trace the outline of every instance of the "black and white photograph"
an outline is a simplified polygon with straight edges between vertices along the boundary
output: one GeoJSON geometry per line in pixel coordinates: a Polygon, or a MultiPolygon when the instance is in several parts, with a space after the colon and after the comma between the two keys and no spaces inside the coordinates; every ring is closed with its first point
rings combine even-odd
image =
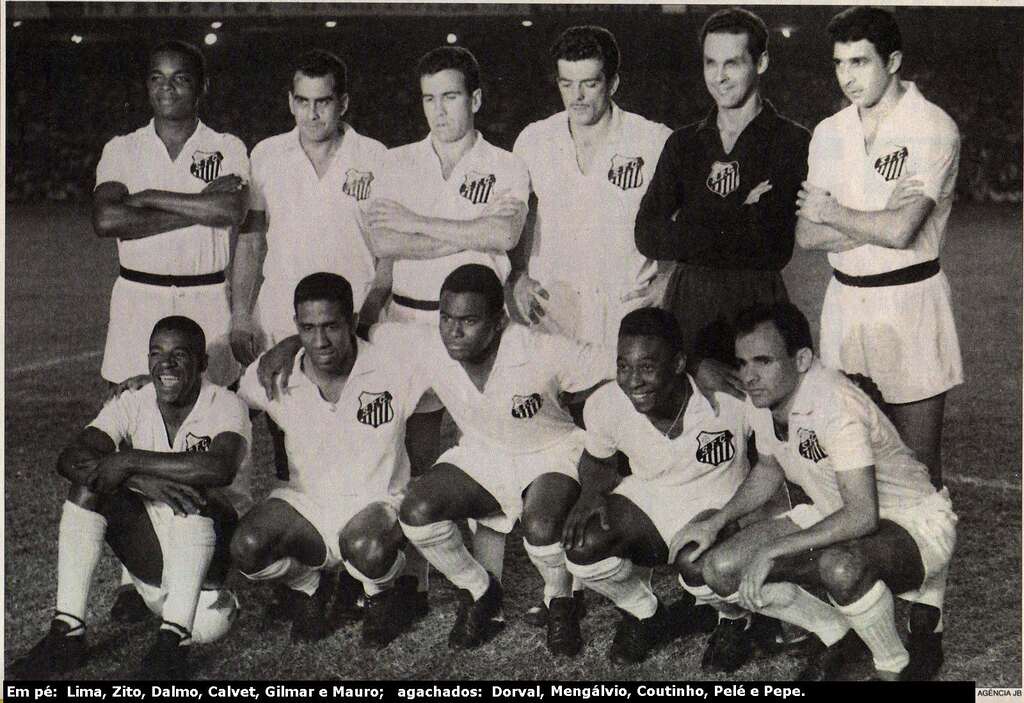
{"type": "Polygon", "coordinates": [[[1017,4],[915,5],[195,2],[6,2],[2,4],[4,119],[4,698],[104,696],[171,701],[223,697],[588,699],[822,696],[824,682],[877,681],[863,695],[895,697],[899,682],[943,682],[926,695],[1022,695],[1022,139],[1024,123],[1024,8],[1017,4]]]}

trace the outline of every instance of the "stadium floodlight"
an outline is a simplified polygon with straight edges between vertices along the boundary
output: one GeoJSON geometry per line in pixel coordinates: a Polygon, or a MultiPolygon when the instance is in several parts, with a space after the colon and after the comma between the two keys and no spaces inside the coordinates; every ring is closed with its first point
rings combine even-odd
{"type": "Polygon", "coordinates": [[[447,43],[450,44],[454,44],[456,43],[458,39],[457,35],[453,33],[449,33],[446,38],[447,43]]]}
{"type": "Polygon", "coordinates": [[[523,20],[521,23],[522,26],[528,28],[533,26],[533,24],[532,20],[523,20]]]}
{"type": "Polygon", "coordinates": [[[205,35],[204,39],[204,43],[209,46],[213,45],[218,41],[218,37],[216,33],[211,32],[205,35]]]}
{"type": "Polygon", "coordinates": [[[12,26],[15,28],[19,27],[23,24],[21,20],[17,20],[13,21],[12,26]]]}
{"type": "Polygon", "coordinates": [[[74,34],[70,37],[71,42],[78,44],[82,43],[83,39],[82,35],[74,34]]]}
{"type": "Polygon", "coordinates": [[[795,28],[788,26],[782,26],[780,29],[782,36],[787,39],[791,38],[795,28]]]}
{"type": "Polygon", "coordinates": [[[219,29],[223,26],[223,22],[219,21],[213,21],[215,22],[211,22],[210,27],[213,29],[219,29]]]}
{"type": "Polygon", "coordinates": [[[325,22],[325,27],[329,28],[333,28],[337,27],[337,21],[333,20],[329,20],[325,22]]]}

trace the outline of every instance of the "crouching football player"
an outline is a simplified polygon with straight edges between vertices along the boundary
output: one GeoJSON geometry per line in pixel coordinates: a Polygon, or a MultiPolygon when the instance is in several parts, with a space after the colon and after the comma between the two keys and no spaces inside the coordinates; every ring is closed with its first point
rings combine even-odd
{"type": "MultiPolygon", "coordinates": [[[[291,610],[293,641],[316,641],[327,636],[336,617],[328,617],[329,586],[324,573],[342,566],[362,584],[366,599],[362,638],[363,645],[376,648],[385,646],[426,612],[425,593],[418,597],[415,579],[398,579],[405,563],[404,540],[396,512],[409,477],[409,461],[404,446],[406,421],[425,390],[410,371],[416,349],[383,346],[356,339],[352,288],[345,278],[331,273],[314,273],[301,280],[294,291],[295,321],[302,346],[285,381],[283,376],[272,400],[267,398],[257,374],[258,364],[251,364],[241,382],[240,394],[252,408],[265,411],[284,432],[290,479],[278,487],[239,524],[230,548],[240,570],[251,580],[280,580],[293,592],[287,607],[291,610]]],[[[344,606],[345,593],[338,592],[334,607],[344,606]]]]}
{"type": "Polygon", "coordinates": [[[755,522],[713,549],[703,558],[703,575],[712,589],[722,596],[735,596],[742,605],[807,629],[820,638],[820,648],[801,675],[801,680],[836,679],[866,644],[872,655],[878,679],[930,679],[942,664],[942,610],[948,565],[956,540],[956,517],[946,490],[936,491],[923,464],[916,460],[886,416],[857,386],[839,372],[824,368],[815,358],[807,319],[789,302],[748,309],[736,319],[736,350],[741,376],[751,403],[749,420],[758,438],[759,461],[731,501],[711,518],[684,531],[683,540],[697,542],[697,555],[704,551],[725,524],[761,505],[784,478],[800,485],[813,502],[800,505],[779,518],[755,522]],[[895,624],[893,593],[911,602],[909,644],[905,647],[895,624]],[[816,598],[799,585],[824,587],[831,604],[816,598]]]}
{"type": "Polygon", "coordinates": [[[58,458],[58,472],[72,483],[62,513],[59,530],[56,612],[47,636],[10,668],[12,678],[41,679],[80,668],[87,660],[85,613],[92,579],[106,541],[131,574],[136,588],[150,609],[162,619],[155,641],[144,656],[137,678],[178,679],[188,676],[188,644],[212,642],[226,634],[237,614],[237,599],[223,587],[228,561],[227,545],[239,514],[250,504],[248,466],[251,429],[247,409],[234,393],[205,381],[206,341],[202,329],[193,320],[175,315],[158,321],[149,342],[149,369],[153,383],[113,398],[58,458]],[[117,451],[123,441],[132,448],[117,451]]]}

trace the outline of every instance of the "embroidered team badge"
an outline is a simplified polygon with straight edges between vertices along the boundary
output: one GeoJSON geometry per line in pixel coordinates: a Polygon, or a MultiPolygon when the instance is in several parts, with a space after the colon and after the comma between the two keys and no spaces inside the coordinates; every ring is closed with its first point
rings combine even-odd
{"type": "Polygon", "coordinates": [[[464,181],[459,190],[459,194],[474,204],[486,204],[492,191],[493,187],[496,182],[496,176],[493,174],[483,174],[475,171],[471,171],[464,177],[464,181]]]}
{"type": "Polygon", "coordinates": [[[798,428],[798,437],[799,442],[798,449],[800,455],[806,459],[817,463],[824,459],[828,456],[821,447],[814,431],[801,428],[798,428]]]}
{"type": "Polygon", "coordinates": [[[346,180],[342,187],[342,192],[358,201],[362,201],[368,199],[371,193],[371,183],[374,179],[373,172],[363,172],[352,169],[348,169],[346,173],[346,180]]]}
{"type": "Polygon", "coordinates": [[[697,437],[698,447],[695,458],[702,463],[717,466],[732,459],[735,454],[735,448],[733,440],[733,434],[727,430],[717,432],[700,432],[697,437]]]}
{"type": "Polygon", "coordinates": [[[740,179],[738,162],[735,161],[727,163],[717,161],[712,164],[710,173],[706,181],[706,185],[710,191],[723,198],[735,191],[739,186],[740,179]]]}
{"type": "Polygon", "coordinates": [[[361,423],[376,428],[391,421],[395,416],[391,402],[394,398],[390,392],[386,391],[382,393],[361,392],[359,396],[360,407],[357,413],[357,420],[361,423]]]}
{"type": "Polygon", "coordinates": [[[220,167],[224,157],[219,151],[211,153],[196,150],[192,156],[192,163],[190,167],[190,174],[208,184],[218,178],[220,174],[220,167]]]}
{"type": "Polygon", "coordinates": [[[623,191],[641,187],[644,183],[643,172],[644,160],[641,156],[632,157],[622,156],[616,153],[611,160],[611,166],[608,172],[608,180],[623,191]]]}
{"type": "Polygon", "coordinates": [[[521,419],[527,419],[531,418],[537,414],[543,405],[543,399],[539,394],[535,393],[528,396],[514,395],[512,399],[512,406],[511,413],[514,418],[521,419]]]}
{"type": "Polygon", "coordinates": [[[887,182],[898,179],[901,175],[907,158],[909,154],[907,147],[901,146],[895,150],[878,158],[874,163],[874,170],[887,182]]]}
{"type": "Polygon", "coordinates": [[[185,452],[190,453],[196,453],[209,451],[212,441],[211,437],[194,435],[190,432],[186,434],[185,443],[185,452]]]}

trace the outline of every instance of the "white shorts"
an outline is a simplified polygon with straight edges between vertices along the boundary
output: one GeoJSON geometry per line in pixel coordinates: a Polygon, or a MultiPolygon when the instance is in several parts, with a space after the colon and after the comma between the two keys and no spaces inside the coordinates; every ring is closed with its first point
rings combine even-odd
{"type": "Polygon", "coordinates": [[[911,284],[870,288],[847,286],[832,278],[828,286],[821,315],[820,356],[825,365],[848,373],[866,376],[875,383],[887,403],[908,403],[936,396],[963,382],[963,371],[959,342],[952,310],[950,286],[942,271],[928,279],[911,284]]]}
{"type": "Polygon", "coordinates": [[[583,450],[585,433],[577,428],[564,440],[553,446],[541,451],[527,454],[511,455],[495,449],[457,445],[443,453],[437,462],[451,464],[459,468],[494,497],[500,506],[501,513],[477,519],[479,523],[501,533],[508,534],[522,514],[523,506],[523,494],[533,481],[547,473],[565,474],[578,482],[578,463],[583,450]]]}
{"type": "Polygon", "coordinates": [[[719,509],[725,505],[733,495],[734,491],[728,494],[706,495],[693,485],[665,485],[655,481],[647,481],[630,474],[624,478],[612,493],[625,497],[649,517],[665,543],[669,549],[668,564],[673,563],[678,552],[684,545],[674,542],[676,535],[700,513],[712,509],[719,509]]]}
{"type": "MultiPolygon", "coordinates": [[[[924,579],[920,588],[914,591],[898,594],[902,599],[941,607],[949,563],[956,544],[956,526],[958,519],[953,511],[948,489],[944,488],[912,507],[894,511],[881,511],[880,518],[892,521],[907,531],[915,541],[924,567],[924,579]]],[[[787,517],[802,529],[806,529],[826,517],[812,504],[801,504],[779,517],[787,517]]]]}
{"type": "Polygon", "coordinates": [[[101,374],[107,381],[118,383],[130,377],[149,373],[148,364],[149,339],[156,322],[165,317],[175,315],[187,316],[201,326],[206,337],[209,360],[207,378],[215,384],[225,386],[234,382],[239,378],[240,368],[231,353],[229,338],[231,319],[226,283],[203,286],[175,287],[142,284],[117,277],[111,294],[110,315],[101,374]]]}
{"type": "Polygon", "coordinates": [[[323,540],[326,548],[325,562],[318,568],[331,569],[341,564],[343,560],[340,549],[339,538],[342,531],[349,522],[366,507],[374,503],[383,503],[393,512],[396,522],[398,518],[398,509],[404,496],[404,492],[393,494],[337,496],[330,502],[323,501],[284,485],[272,489],[268,497],[285,501],[315,528],[323,540]]]}

